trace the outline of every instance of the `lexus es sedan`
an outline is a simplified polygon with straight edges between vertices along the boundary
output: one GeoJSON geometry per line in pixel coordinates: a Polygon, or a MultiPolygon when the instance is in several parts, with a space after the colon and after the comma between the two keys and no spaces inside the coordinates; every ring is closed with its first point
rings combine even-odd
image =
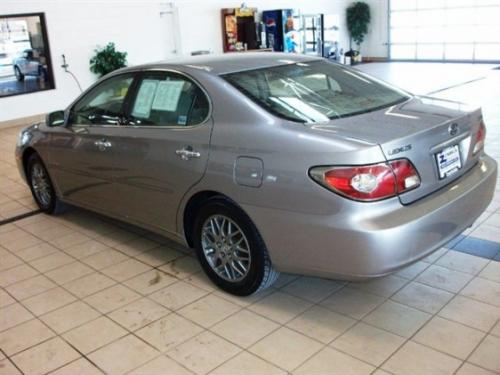
{"type": "Polygon", "coordinates": [[[233,294],[248,295],[270,286],[282,272],[351,280],[380,277],[427,256],[470,226],[492,201],[498,166],[483,150],[486,132],[481,111],[459,103],[411,95],[359,72],[322,59],[307,56],[270,53],[245,53],[220,56],[205,56],[122,69],[107,76],[88,89],[65,110],[49,114],[45,122],[22,130],[16,151],[19,168],[41,209],[49,214],[59,212],[64,204],[79,206],[157,232],[194,248],[203,269],[216,285],[233,294]]]}

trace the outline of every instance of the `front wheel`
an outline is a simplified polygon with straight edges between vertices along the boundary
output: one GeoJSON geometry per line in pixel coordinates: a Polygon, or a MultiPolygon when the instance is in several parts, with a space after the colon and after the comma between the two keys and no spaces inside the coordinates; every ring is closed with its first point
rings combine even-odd
{"type": "Polygon", "coordinates": [[[29,158],[27,165],[27,172],[28,182],[33,196],[40,209],[44,212],[50,214],[62,212],[64,209],[64,205],[57,197],[53,186],[47,171],[40,157],[36,154],[32,154],[29,158]]]}
{"type": "Polygon", "coordinates": [[[249,295],[269,287],[275,282],[279,275],[272,265],[265,244],[252,221],[243,211],[227,199],[217,197],[209,199],[200,210],[195,223],[194,234],[195,247],[200,264],[209,278],[220,288],[229,293],[242,296],[249,295]]]}

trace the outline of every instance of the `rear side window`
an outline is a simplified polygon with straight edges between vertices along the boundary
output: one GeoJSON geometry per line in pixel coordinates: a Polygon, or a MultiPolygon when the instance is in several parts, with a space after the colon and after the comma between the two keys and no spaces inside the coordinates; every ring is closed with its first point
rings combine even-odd
{"type": "Polygon", "coordinates": [[[396,104],[409,98],[407,94],[355,71],[346,69],[338,65],[325,61],[313,61],[305,63],[299,63],[228,74],[222,76],[231,84],[260,105],[276,115],[296,122],[311,123],[324,122],[332,119],[345,117],[376,110],[396,104]]]}
{"type": "Polygon", "coordinates": [[[136,95],[132,100],[129,109],[129,115],[131,124],[138,126],[183,126],[196,125],[202,123],[207,117],[209,113],[209,102],[204,92],[197,84],[185,77],[179,74],[167,72],[153,72],[144,74],[138,83],[136,95]]]}

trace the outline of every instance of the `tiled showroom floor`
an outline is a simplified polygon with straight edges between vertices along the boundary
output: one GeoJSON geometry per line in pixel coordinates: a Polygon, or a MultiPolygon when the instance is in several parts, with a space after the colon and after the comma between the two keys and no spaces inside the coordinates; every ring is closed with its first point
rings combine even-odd
{"type": "MultiPolygon", "coordinates": [[[[262,374],[286,373],[307,374],[483,374],[500,373],[500,186],[494,201],[474,226],[455,241],[427,258],[393,275],[367,283],[346,283],[283,274],[272,289],[249,298],[235,298],[214,289],[201,272],[197,262],[180,247],[152,234],[115,223],[76,209],[57,217],[38,214],[0,226],[0,374],[70,374],[186,374],[190,373],[237,374],[249,373],[262,374]]],[[[485,78],[438,94],[443,97],[484,104],[487,132],[487,151],[500,161],[500,71],[493,71],[485,78]]],[[[21,181],[14,164],[13,150],[18,129],[0,130],[0,220],[35,209],[28,190],[21,181]]]]}

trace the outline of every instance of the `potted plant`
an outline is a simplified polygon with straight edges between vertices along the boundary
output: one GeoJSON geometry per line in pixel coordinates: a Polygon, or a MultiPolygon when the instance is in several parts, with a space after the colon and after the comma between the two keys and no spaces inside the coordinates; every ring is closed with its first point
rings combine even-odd
{"type": "Polygon", "coordinates": [[[127,66],[127,52],[122,52],[115,50],[115,43],[108,43],[105,47],[101,48],[97,48],[94,50],[95,54],[90,60],[90,70],[99,76],[99,78],[113,71],[127,66]]]}
{"type": "Polygon", "coordinates": [[[368,28],[371,18],[369,5],[361,1],[350,4],[346,11],[346,18],[348,31],[350,35],[350,50],[345,53],[345,57],[350,57],[351,63],[359,62],[361,61],[360,46],[363,41],[365,36],[368,32],[368,28]],[[357,50],[353,50],[353,41],[357,46],[357,50]]]}

